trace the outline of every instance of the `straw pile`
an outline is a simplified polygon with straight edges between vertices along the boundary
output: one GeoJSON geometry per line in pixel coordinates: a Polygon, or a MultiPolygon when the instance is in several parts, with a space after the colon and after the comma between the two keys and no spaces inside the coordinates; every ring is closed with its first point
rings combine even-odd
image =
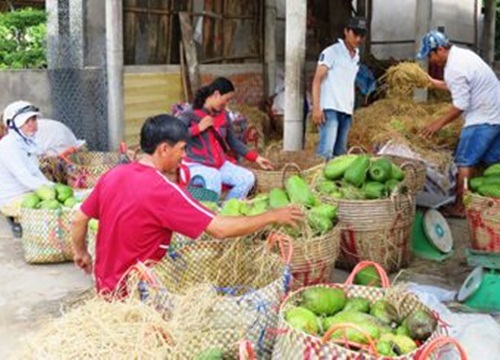
{"type": "Polygon", "coordinates": [[[425,88],[429,87],[430,83],[428,74],[417,64],[413,62],[400,62],[399,64],[391,66],[380,80],[385,82],[387,86],[387,97],[392,98],[407,99],[413,96],[414,89],[419,88],[425,88]]]}
{"type": "Polygon", "coordinates": [[[252,125],[256,129],[259,136],[258,145],[258,150],[262,150],[264,147],[268,137],[271,132],[271,124],[268,115],[255,106],[251,106],[243,104],[236,104],[231,106],[231,110],[233,110],[238,112],[247,118],[249,129],[252,125]]]}
{"type": "Polygon", "coordinates": [[[108,302],[98,297],[87,301],[81,306],[70,311],[61,317],[48,323],[37,333],[27,339],[25,348],[18,358],[23,359],[137,359],[165,359],[172,346],[172,342],[168,325],[156,311],[140,302],[133,300],[126,302],[108,302]]]}
{"type": "Polygon", "coordinates": [[[418,134],[427,124],[443,115],[448,111],[450,104],[446,103],[433,104],[419,103],[392,98],[380,100],[368,107],[357,110],[354,115],[354,121],[349,136],[349,144],[360,146],[369,151],[374,150],[390,140],[394,143],[406,145],[414,151],[418,153],[435,167],[441,169],[445,168],[451,158],[451,152],[456,146],[463,120],[459,118],[441,130],[428,140],[418,134]]]}

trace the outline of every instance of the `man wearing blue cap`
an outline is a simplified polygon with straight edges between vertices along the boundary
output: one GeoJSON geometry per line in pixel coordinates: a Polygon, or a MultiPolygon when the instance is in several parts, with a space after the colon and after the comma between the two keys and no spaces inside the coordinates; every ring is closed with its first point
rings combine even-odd
{"type": "Polygon", "coordinates": [[[312,117],[313,121],[319,128],[319,142],[316,150],[317,154],[327,159],[346,153],[348,134],[351,126],[355,95],[355,81],[359,66],[359,48],[365,37],[367,30],[367,23],[365,18],[354,17],[350,19],[344,30],[344,38],[323,50],[319,58],[312,86],[312,98],[313,102],[312,117]]]}
{"type": "Polygon", "coordinates": [[[472,176],[479,165],[488,165],[500,161],[500,83],[492,69],[476,54],[470,50],[461,48],[451,44],[448,39],[442,32],[432,31],[424,36],[417,58],[428,58],[430,63],[444,67],[444,81],[429,78],[434,87],[451,91],[452,105],[449,111],[443,116],[427,125],[421,132],[422,136],[429,138],[442,128],[462,115],[465,121],[455,153],[455,162],[458,168],[456,196],[456,201],[453,206],[445,210],[445,215],[459,217],[464,217],[464,210],[462,199],[464,184],[464,179],[472,176]]]}

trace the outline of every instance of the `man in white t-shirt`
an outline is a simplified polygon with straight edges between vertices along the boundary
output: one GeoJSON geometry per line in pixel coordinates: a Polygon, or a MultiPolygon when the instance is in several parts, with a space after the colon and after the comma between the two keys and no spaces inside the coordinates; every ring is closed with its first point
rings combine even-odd
{"type": "Polygon", "coordinates": [[[348,136],[352,121],[352,115],[354,107],[355,91],[355,81],[359,66],[359,47],[366,36],[367,26],[366,19],[356,17],[350,19],[344,30],[344,40],[340,39],[334,44],[324,49],[320,55],[312,86],[313,110],[312,115],[313,121],[319,128],[319,142],[316,150],[317,154],[327,159],[346,153],[348,136]]]}
{"type": "Polygon", "coordinates": [[[427,125],[420,133],[425,137],[430,137],[445,126],[462,116],[465,121],[455,153],[455,162],[458,168],[456,195],[456,203],[442,212],[447,216],[464,217],[464,210],[462,199],[465,178],[469,178],[474,175],[475,171],[479,165],[489,165],[500,161],[500,83],[492,69],[476,54],[470,50],[461,48],[451,44],[445,34],[437,31],[432,31],[424,36],[417,58],[428,58],[430,63],[440,66],[444,66],[444,81],[429,78],[434,87],[451,91],[452,105],[446,114],[427,125]]]}

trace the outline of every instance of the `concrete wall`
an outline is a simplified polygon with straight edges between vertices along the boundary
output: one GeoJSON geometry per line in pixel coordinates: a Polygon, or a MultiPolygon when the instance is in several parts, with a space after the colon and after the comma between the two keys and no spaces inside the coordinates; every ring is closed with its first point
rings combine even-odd
{"type": "MultiPolygon", "coordinates": [[[[372,42],[383,41],[414,41],[415,23],[416,0],[373,0],[373,6],[372,31],[372,42]]],[[[475,44],[474,17],[474,0],[433,0],[431,27],[436,28],[443,25],[447,34],[453,42],[471,44],[475,44]]],[[[372,44],[372,51],[375,56],[382,59],[393,57],[399,59],[414,58],[415,54],[415,47],[413,43],[409,42],[404,44],[372,44]]]]}
{"type": "Polygon", "coordinates": [[[17,100],[25,100],[31,102],[40,108],[45,117],[52,117],[52,106],[50,92],[50,88],[48,76],[46,70],[2,70],[0,73],[0,82],[2,90],[0,98],[0,112],[2,113],[6,106],[10,103],[17,100]]]}

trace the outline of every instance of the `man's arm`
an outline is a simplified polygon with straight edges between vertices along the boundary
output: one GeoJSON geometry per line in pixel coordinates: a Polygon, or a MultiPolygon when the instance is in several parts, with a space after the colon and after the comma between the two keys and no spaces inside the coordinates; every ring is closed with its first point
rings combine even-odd
{"type": "Polygon", "coordinates": [[[239,216],[235,217],[217,216],[210,222],[206,230],[207,233],[216,238],[220,239],[232,237],[244,236],[256,232],[269,225],[275,223],[286,225],[296,226],[298,221],[302,220],[304,215],[302,211],[297,206],[290,206],[271,210],[259,215],[251,216],[239,216]]]}
{"type": "Polygon", "coordinates": [[[428,138],[434,135],[438,131],[442,128],[455,120],[460,117],[463,111],[460,109],[452,105],[450,109],[447,114],[423,128],[420,134],[425,138],[428,138]]]}
{"type": "Polygon", "coordinates": [[[80,210],[78,210],[73,219],[71,233],[72,231],[72,239],[74,255],[74,262],[77,267],[84,270],[89,275],[92,271],[92,260],[87,248],[86,243],[86,237],[88,225],[90,218],[86,215],[80,210]]]}
{"type": "Polygon", "coordinates": [[[321,64],[319,64],[316,69],[316,71],[313,79],[312,88],[313,114],[313,121],[316,125],[320,125],[324,123],[324,119],[323,114],[320,103],[320,92],[321,84],[323,80],[326,76],[328,72],[328,66],[321,64]]]}
{"type": "Polygon", "coordinates": [[[436,79],[432,78],[429,74],[429,80],[434,88],[442,90],[449,91],[449,90],[445,82],[441,80],[436,79]]]}

